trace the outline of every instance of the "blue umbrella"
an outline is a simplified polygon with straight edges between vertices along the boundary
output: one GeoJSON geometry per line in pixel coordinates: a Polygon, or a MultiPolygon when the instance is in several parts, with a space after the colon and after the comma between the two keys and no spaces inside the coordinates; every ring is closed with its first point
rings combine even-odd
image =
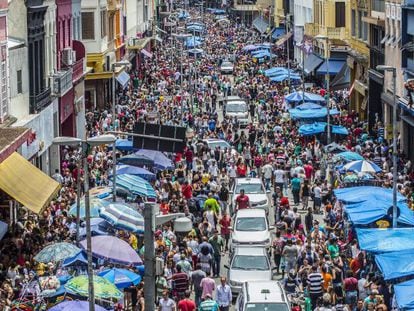
{"type": "Polygon", "coordinates": [[[320,102],[324,102],[326,101],[325,98],[317,94],[306,92],[303,95],[303,92],[294,92],[285,96],[285,100],[289,102],[299,102],[305,100],[303,101],[310,102],[316,102],[316,103],[320,102]]]}
{"type": "Polygon", "coordinates": [[[153,150],[141,149],[134,154],[138,156],[143,156],[153,161],[155,169],[156,168],[162,170],[174,169],[174,165],[170,159],[165,156],[162,152],[153,150]]]}
{"type": "MultiPolygon", "coordinates": [[[[64,301],[56,305],[49,309],[49,311],[72,311],[76,310],[77,311],[81,311],[85,310],[85,311],[89,310],[89,302],[87,301],[81,301],[77,300],[75,301],[64,301]]],[[[107,311],[106,309],[100,306],[95,304],[95,310],[98,311],[107,311]]]]}
{"type": "Polygon", "coordinates": [[[0,240],[2,239],[7,232],[8,230],[8,224],[2,221],[0,221],[0,240]]]}
{"type": "MultiPolygon", "coordinates": [[[[110,224],[103,219],[101,218],[92,218],[91,221],[91,232],[92,236],[101,235],[106,235],[109,233],[110,229],[110,224]]],[[[79,236],[81,237],[85,237],[86,235],[86,228],[85,226],[80,228],[79,232],[79,236]]],[[[108,204],[110,203],[109,201],[108,204]]]]}
{"type": "Polygon", "coordinates": [[[135,166],[153,166],[154,164],[154,160],[151,159],[144,155],[135,153],[136,154],[132,154],[124,156],[118,159],[118,162],[123,164],[135,166]]]}
{"type": "Polygon", "coordinates": [[[142,215],[137,211],[130,207],[126,205],[117,203],[114,203],[107,206],[100,211],[100,216],[108,222],[115,227],[120,229],[124,229],[131,232],[138,233],[143,233],[145,229],[144,228],[144,219],[142,215]]]}
{"type": "Polygon", "coordinates": [[[379,166],[374,163],[370,161],[364,160],[356,160],[358,161],[353,161],[344,165],[344,170],[357,172],[372,173],[377,173],[382,171],[382,170],[379,166]]]}
{"type": "MultiPolygon", "coordinates": [[[[90,212],[91,218],[95,218],[99,217],[99,210],[103,207],[109,203],[110,202],[97,198],[91,198],[90,201],[90,212]]],[[[85,212],[86,214],[85,205],[85,201],[83,197],[80,202],[80,217],[81,219],[85,218],[85,212]]],[[[69,210],[69,215],[73,216],[77,216],[77,205],[78,204],[74,203],[69,210]]]]}
{"type": "Polygon", "coordinates": [[[339,153],[336,156],[341,158],[347,161],[351,161],[364,160],[363,156],[355,152],[347,151],[339,153]]]}
{"type": "Polygon", "coordinates": [[[51,262],[59,262],[65,259],[73,256],[81,250],[76,246],[66,242],[57,243],[51,244],[42,249],[34,258],[38,262],[48,263],[51,262]]]}
{"type": "Polygon", "coordinates": [[[106,279],[115,285],[118,289],[122,289],[128,287],[132,285],[138,285],[141,281],[141,276],[133,272],[126,269],[114,268],[106,270],[105,270],[99,273],[98,275],[106,279]]]}
{"type": "Polygon", "coordinates": [[[116,150],[117,149],[123,151],[130,151],[134,150],[133,143],[133,141],[132,140],[124,139],[117,139],[115,143],[116,150]]]}
{"type": "Polygon", "coordinates": [[[88,264],[86,252],[82,250],[80,252],[73,256],[65,259],[63,262],[62,266],[64,267],[73,266],[85,266],[88,264]]]}
{"type": "Polygon", "coordinates": [[[304,103],[299,105],[294,108],[301,110],[317,109],[321,109],[322,107],[321,105],[314,103],[310,102],[306,102],[304,103]]]}
{"type": "Polygon", "coordinates": [[[127,190],[133,194],[136,195],[149,198],[155,198],[157,197],[155,192],[153,188],[149,182],[140,177],[128,174],[125,174],[117,176],[116,181],[116,186],[124,189],[127,190]]]}
{"type": "Polygon", "coordinates": [[[143,168],[129,165],[117,165],[116,170],[116,172],[117,176],[125,174],[135,175],[149,181],[154,180],[156,179],[156,175],[153,173],[143,168]]]}

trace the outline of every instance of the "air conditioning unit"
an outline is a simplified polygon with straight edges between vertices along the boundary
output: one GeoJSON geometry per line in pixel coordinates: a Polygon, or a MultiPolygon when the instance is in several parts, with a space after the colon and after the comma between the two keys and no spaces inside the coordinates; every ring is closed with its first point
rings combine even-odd
{"type": "Polygon", "coordinates": [[[51,91],[52,95],[59,95],[60,93],[60,85],[58,77],[54,75],[54,76],[49,77],[51,91]]]}
{"type": "Polygon", "coordinates": [[[62,52],[62,60],[63,64],[67,66],[71,66],[72,65],[74,61],[73,57],[74,53],[73,53],[74,51],[70,48],[64,48],[62,52]]]}

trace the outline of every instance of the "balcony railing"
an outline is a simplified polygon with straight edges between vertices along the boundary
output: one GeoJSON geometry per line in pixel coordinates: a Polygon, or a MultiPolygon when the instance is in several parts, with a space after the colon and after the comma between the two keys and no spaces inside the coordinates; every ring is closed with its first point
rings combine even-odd
{"type": "Polygon", "coordinates": [[[38,94],[32,95],[30,97],[30,113],[38,113],[48,106],[51,101],[50,94],[51,96],[51,89],[46,87],[43,91],[38,94]]]}
{"type": "Polygon", "coordinates": [[[235,4],[234,7],[235,10],[242,11],[257,11],[256,5],[254,4],[247,4],[249,5],[243,4],[235,4]]]}
{"type": "Polygon", "coordinates": [[[72,67],[73,72],[72,75],[72,80],[74,83],[83,77],[86,71],[85,59],[83,58],[75,62],[72,67]]]}
{"type": "Polygon", "coordinates": [[[68,68],[67,70],[57,72],[56,74],[52,76],[52,85],[51,83],[52,89],[52,93],[55,95],[60,97],[64,95],[72,88],[73,84],[73,73],[72,68],[68,68]]]}
{"type": "Polygon", "coordinates": [[[309,23],[305,24],[305,35],[311,36],[313,37],[319,35],[328,37],[330,39],[338,39],[343,40],[347,39],[348,33],[346,29],[347,28],[341,27],[338,28],[334,27],[327,27],[325,26],[312,23],[309,23]]]}

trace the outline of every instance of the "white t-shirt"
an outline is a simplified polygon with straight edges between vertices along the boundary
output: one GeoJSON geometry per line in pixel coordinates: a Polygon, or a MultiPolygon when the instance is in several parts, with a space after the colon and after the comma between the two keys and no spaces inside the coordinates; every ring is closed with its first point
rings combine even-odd
{"type": "Polygon", "coordinates": [[[275,178],[275,182],[278,183],[284,183],[284,179],[285,173],[283,170],[279,169],[278,169],[276,170],[275,170],[274,174],[275,178]]]}
{"type": "Polygon", "coordinates": [[[321,188],[319,186],[315,186],[313,191],[314,191],[315,198],[321,198],[321,188]]]}
{"type": "Polygon", "coordinates": [[[171,299],[170,298],[164,299],[164,297],[162,297],[159,302],[160,308],[161,311],[172,311],[175,306],[175,302],[171,299]]]}
{"type": "Polygon", "coordinates": [[[262,171],[264,175],[264,178],[269,179],[272,177],[272,171],[273,169],[271,165],[269,164],[267,164],[262,167],[262,171]]]}

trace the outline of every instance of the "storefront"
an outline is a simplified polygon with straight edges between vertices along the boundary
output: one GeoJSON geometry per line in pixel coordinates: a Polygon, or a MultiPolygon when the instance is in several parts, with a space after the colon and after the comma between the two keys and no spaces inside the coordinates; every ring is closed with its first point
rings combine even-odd
{"type": "Polygon", "coordinates": [[[62,136],[75,137],[75,126],[74,103],[74,91],[72,87],[66,94],[59,99],[60,119],[60,133],[62,136]]]}

